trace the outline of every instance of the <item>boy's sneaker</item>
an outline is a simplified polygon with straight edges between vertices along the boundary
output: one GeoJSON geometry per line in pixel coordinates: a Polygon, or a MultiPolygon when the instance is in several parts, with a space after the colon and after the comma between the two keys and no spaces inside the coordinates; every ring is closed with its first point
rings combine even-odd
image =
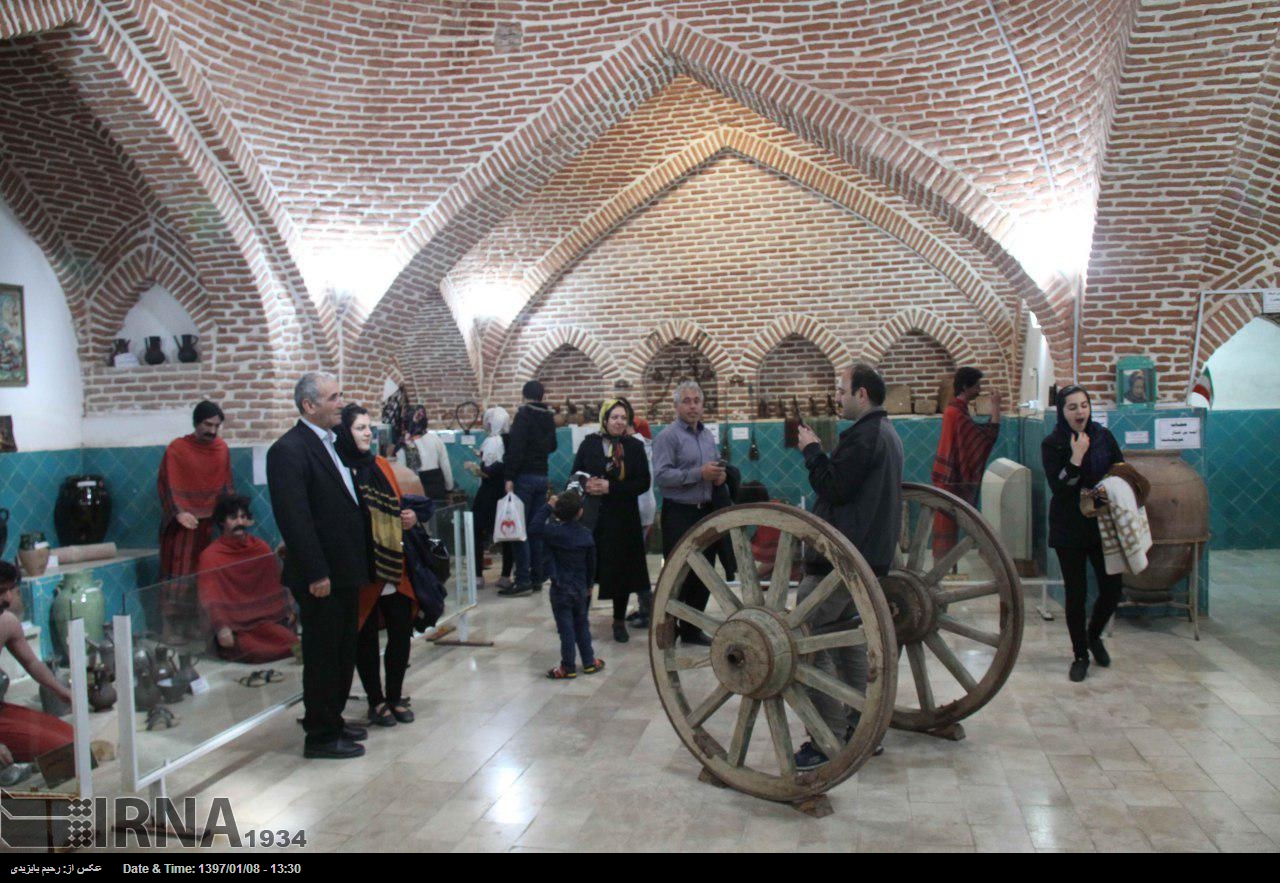
{"type": "Polygon", "coordinates": [[[500,589],[496,594],[506,597],[515,597],[532,593],[532,587],[528,584],[517,584],[508,588],[500,589]]]}
{"type": "Polygon", "coordinates": [[[567,670],[561,665],[547,671],[546,677],[550,679],[571,679],[576,678],[578,672],[571,670],[567,670]]]}
{"type": "Polygon", "coordinates": [[[796,768],[801,771],[814,769],[829,762],[829,758],[811,742],[805,741],[794,756],[796,768]]]}
{"type": "Polygon", "coordinates": [[[583,672],[586,674],[592,674],[596,673],[604,668],[605,664],[604,660],[597,658],[591,663],[583,665],[583,672]]]}

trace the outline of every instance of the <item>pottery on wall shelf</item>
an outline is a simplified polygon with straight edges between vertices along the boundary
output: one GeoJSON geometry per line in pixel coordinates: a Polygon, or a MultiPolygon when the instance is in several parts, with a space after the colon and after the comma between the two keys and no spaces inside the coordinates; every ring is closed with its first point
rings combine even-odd
{"type": "Polygon", "coordinates": [[[193,334],[185,334],[180,336],[175,336],[174,339],[178,346],[177,355],[178,362],[183,363],[194,363],[199,361],[199,356],[196,347],[198,336],[193,334]]]}
{"type": "Polygon", "coordinates": [[[55,507],[54,518],[60,545],[76,545],[100,543],[105,538],[109,524],[112,504],[105,480],[101,475],[77,475],[66,478],[61,486],[55,507]]]}
{"type": "Polygon", "coordinates": [[[157,336],[149,336],[145,338],[145,351],[143,359],[148,365],[156,365],[164,363],[166,359],[161,343],[161,337],[157,336]]]}

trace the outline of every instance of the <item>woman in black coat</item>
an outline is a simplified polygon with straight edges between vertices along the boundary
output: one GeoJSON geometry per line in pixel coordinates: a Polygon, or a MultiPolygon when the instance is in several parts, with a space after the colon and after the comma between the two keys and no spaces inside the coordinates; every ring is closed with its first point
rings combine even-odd
{"type": "MultiPolygon", "coordinates": [[[[593,533],[597,551],[597,577],[600,599],[612,599],[614,607],[613,636],[617,642],[628,642],[626,611],[629,595],[633,592],[638,595],[642,613],[647,614],[651,602],[650,587],[638,499],[650,488],[650,471],[643,443],[626,433],[634,418],[633,409],[624,398],[605,402],[601,410],[601,431],[584,439],[575,456],[573,471],[589,474],[585,489],[588,497],[598,500],[593,533]]],[[[648,627],[647,615],[642,620],[632,621],[636,627],[648,627]]]]}
{"type": "Polygon", "coordinates": [[[1117,605],[1121,594],[1122,576],[1106,572],[1097,518],[1086,517],[1081,510],[1081,497],[1089,496],[1105,504],[1105,489],[1096,487],[1114,465],[1124,460],[1113,434],[1091,418],[1091,402],[1085,389],[1072,385],[1059,392],[1057,400],[1058,419],[1056,428],[1041,444],[1042,461],[1052,495],[1049,508],[1049,545],[1057,553],[1064,580],[1066,617],[1075,657],[1068,673],[1071,681],[1083,681],[1088,671],[1090,650],[1099,665],[1106,667],[1111,662],[1100,636],[1117,605]],[[1091,563],[1100,589],[1087,630],[1084,624],[1087,588],[1086,562],[1091,563]]]}
{"type": "MultiPolygon", "coordinates": [[[[493,530],[498,502],[505,496],[505,475],[503,463],[510,416],[504,408],[494,406],[483,414],[482,425],[487,436],[478,453],[479,463],[475,470],[481,480],[473,501],[475,544],[475,568],[478,586],[484,587],[483,570],[486,549],[493,538],[493,530]]],[[[500,543],[502,554],[501,578],[496,582],[499,589],[510,589],[513,585],[510,578],[514,564],[513,543],[500,543]]]]}

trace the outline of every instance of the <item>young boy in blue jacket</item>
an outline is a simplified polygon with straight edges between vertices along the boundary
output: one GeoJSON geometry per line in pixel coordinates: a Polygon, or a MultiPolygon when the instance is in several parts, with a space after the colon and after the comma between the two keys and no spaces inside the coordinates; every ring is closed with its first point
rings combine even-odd
{"type": "Polygon", "coordinates": [[[552,516],[545,521],[544,536],[551,579],[550,600],[561,644],[561,664],[547,672],[547,677],[553,679],[576,678],[575,647],[583,660],[583,673],[592,674],[604,668],[604,662],[594,656],[588,620],[591,590],[594,581],[596,552],[592,533],[578,522],[583,512],[581,495],[572,489],[552,500],[552,516]]]}

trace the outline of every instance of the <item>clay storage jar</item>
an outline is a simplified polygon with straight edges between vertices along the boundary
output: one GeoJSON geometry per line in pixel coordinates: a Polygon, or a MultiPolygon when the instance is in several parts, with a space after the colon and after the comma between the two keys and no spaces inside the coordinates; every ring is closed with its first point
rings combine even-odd
{"type": "Polygon", "coordinates": [[[105,479],[99,475],[78,475],[67,477],[61,486],[55,509],[55,524],[61,545],[78,545],[100,543],[106,535],[110,518],[111,500],[107,490],[105,479]]]}
{"type": "Polygon", "coordinates": [[[1201,476],[1175,451],[1124,451],[1125,460],[1151,482],[1151,491],[1145,504],[1154,544],[1148,555],[1149,567],[1138,575],[1126,574],[1123,580],[1126,595],[1133,601],[1156,601],[1167,600],[1173,587],[1190,573],[1197,541],[1206,541],[1209,533],[1209,504],[1207,487],[1201,476]]]}

